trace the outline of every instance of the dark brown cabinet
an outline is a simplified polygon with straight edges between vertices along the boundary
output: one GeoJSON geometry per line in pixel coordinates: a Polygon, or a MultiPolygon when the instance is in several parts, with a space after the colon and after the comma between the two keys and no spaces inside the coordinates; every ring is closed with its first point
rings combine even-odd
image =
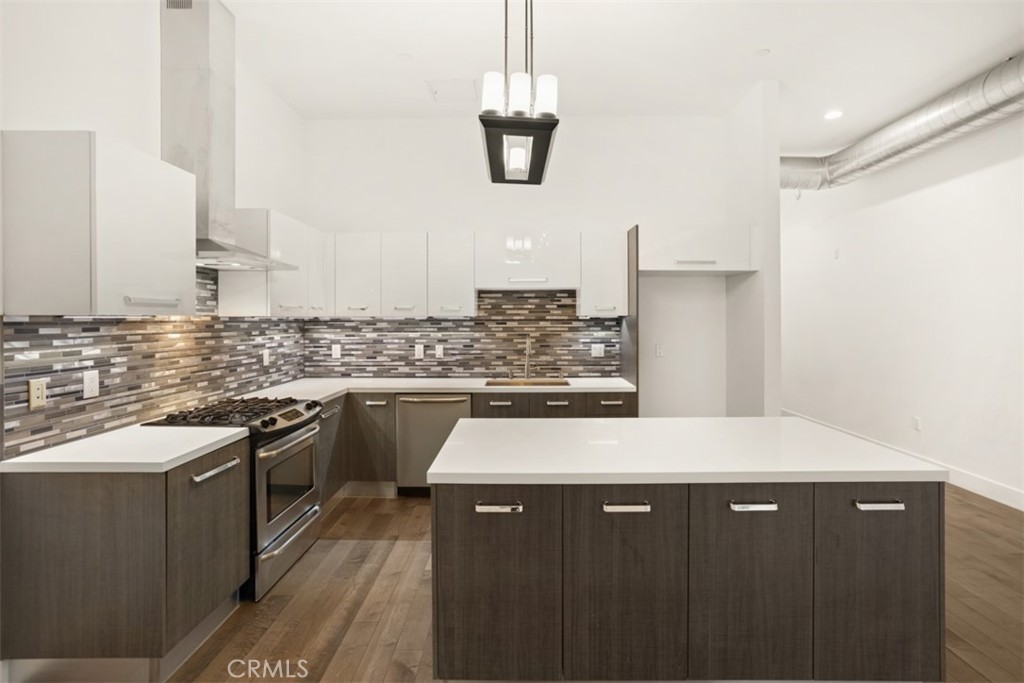
{"type": "Polygon", "coordinates": [[[690,539],[689,678],[694,679],[811,679],[812,673],[813,484],[711,484],[690,486],[690,539]]]}
{"type": "Polygon", "coordinates": [[[470,485],[437,485],[433,487],[434,631],[436,635],[435,677],[442,679],[478,679],[548,680],[562,678],[562,486],[470,485]]]}
{"type": "Polygon", "coordinates": [[[815,485],[814,676],[819,679],[940,681],[943,677],[944,630],[943,561],[942,535],[943,511],[942,485],[937,483],[827,483],[815,485]]]}
{"type": "Polygon", "coordinates": [[[355,393],[345,398],[343,414],[345,443],[344,454],[344,478],[346,482],[396,482],[396,449],[395,398],[394,394],[355,393]]]}
{"type": "Polygon", "coordinates": [[[688,500],[686,485],[564,486],[564,612],[565,678],[579,680],[667,680],[687,678],[687,542],[688,500]]]}
{"type": "Polygon", "coordinates": [[[511,393],[490,393],[474,394],[472,400],[472,418],[530,418],[530,394],[511,393]]]}
{"type": "Polygon", "coordinates": [[[317,436],[317,455],[318,463],[317,476],[321,491],[321,500],[325,502],[332,498],[341,488],[344,483],[344,457],[342,416],[346,395],[336,399],[324,402],[320,417],[320,431],[317,436]]]}
{"type": "Polygon", "coordinates": [[[542,393],[530,395],[530,418],[580,418],[586,416],[586,394],[567,392],[558,392],[556,393],[542,393]]]}
{"type": "Polygon", "coordinates": [[[620,393],[592,393],[586,394],[586,417],[638,417],[638,398],[636,392],[622,392],[620,393]]]}

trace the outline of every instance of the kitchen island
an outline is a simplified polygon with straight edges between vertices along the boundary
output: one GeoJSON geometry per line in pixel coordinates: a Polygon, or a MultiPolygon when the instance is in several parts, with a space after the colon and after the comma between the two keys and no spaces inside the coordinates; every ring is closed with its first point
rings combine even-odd
{"type": "Polygon", "coordinates": [[[545,420],[460,420],[427,474],[433,490],[433,551],[435,676],[442,679],[569,680],[795,679],[932,681],[943,678],[943,485],[948,471],[930,463],[799,418],[672,418],[545,420]]]}

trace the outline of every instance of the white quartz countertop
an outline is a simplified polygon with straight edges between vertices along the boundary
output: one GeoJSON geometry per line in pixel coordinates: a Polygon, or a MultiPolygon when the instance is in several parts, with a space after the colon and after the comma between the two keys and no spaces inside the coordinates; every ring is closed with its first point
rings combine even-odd
{"type": "Polygon", "coordinates": [[[305,378],[247,394],[253,397],[269,397],[290,396],[301,399],[330,400],[347,393],[370,392],[395,393],[446,393],[450,392],[495,393],[622,392],[636,392],[636,386],[621,378],[568,378],[569,386],[487,387],[485,378],[390,378],[386,379],[345,377],[347,378],[305,378]]]}
{"type": "Polygon", "coordinates": [[[0,462],[0,473],[60,472],[89,473],[158,473],[167,471],[248,436],[248,430],[243,428],[223,427],[149,426],[134,425],[48,448],[0,462]]]}
{"type": "Polygon", "coordinates": [[[947,481],[948,470],[917,458],[797,417],[754,417],[750,418],[686,418],[476,419],[459,421],[428,472],[427,479],[430,484],[588,484],[887,481],[947,481]]]}

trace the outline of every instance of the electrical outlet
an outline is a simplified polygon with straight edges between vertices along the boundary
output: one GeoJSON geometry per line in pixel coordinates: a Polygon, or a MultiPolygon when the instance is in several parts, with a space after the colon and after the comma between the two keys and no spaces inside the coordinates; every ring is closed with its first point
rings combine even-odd
{"type": "Polygon", "coordinates": [[[912,427],[914,431],[918,432],[922,432],[922,419],[918,416],[913,416],[912,419],[912,427]]]}
{"type": "Polygon", "coordinates": [[[440,359],[444,357],[444,348],[442,344],[436,345],[434,350],[435,358],[440,359]]]}
{"type": "Polygon", "coordinates": [[[331,344],[331,357],[334,359],[340,359],[341,355],[341,344],[331,344]]]}
{"type": "Polygon", "coordinates": [[[660,358],[665,356],[663,344],[659,343],[655,345],[655,356],[660,358]]]}
{"type": "Polygon", "coordinates": [[[43,378],[39,379],[29,380],[28,385],[28,402],[30,410],[42,408],[46,406],[47,400],[47,388],[48,379],[43,378]]]}
{"type": "Polygon", "coordinates": [[[83,398],[96,398],[99,394],[99,375],[98,370],[83,371],[83,398]]]}
{"type": "Polygon", "coordinates": [[[591,357],[596,358],[603,358],[605,355],[605,348],[604,344],[591,344],[590,351],[591,349],[591,357]]]}
{"type": "Polygon", "coordinates": [[[263,366],[269,366],[271,362],[271,354],[269,349],[265,349],[262,353],[263,366]]]}
{"type": "Polygon", "coordinates": [[[425,348],[423,344],[415,344],[414,359],[424,359],[425,348]]]}

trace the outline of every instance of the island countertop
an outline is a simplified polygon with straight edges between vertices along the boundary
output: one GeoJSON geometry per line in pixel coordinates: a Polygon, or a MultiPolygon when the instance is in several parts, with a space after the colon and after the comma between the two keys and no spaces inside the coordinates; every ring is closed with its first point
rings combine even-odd
{"type": "Polygon", "coordinates": [[[664,483],[947,481],[949,471],[932,463],[798,417],[698,418],[475,419],[459,421],[427,473],[429,484],[625,484],[664,483]]]}

